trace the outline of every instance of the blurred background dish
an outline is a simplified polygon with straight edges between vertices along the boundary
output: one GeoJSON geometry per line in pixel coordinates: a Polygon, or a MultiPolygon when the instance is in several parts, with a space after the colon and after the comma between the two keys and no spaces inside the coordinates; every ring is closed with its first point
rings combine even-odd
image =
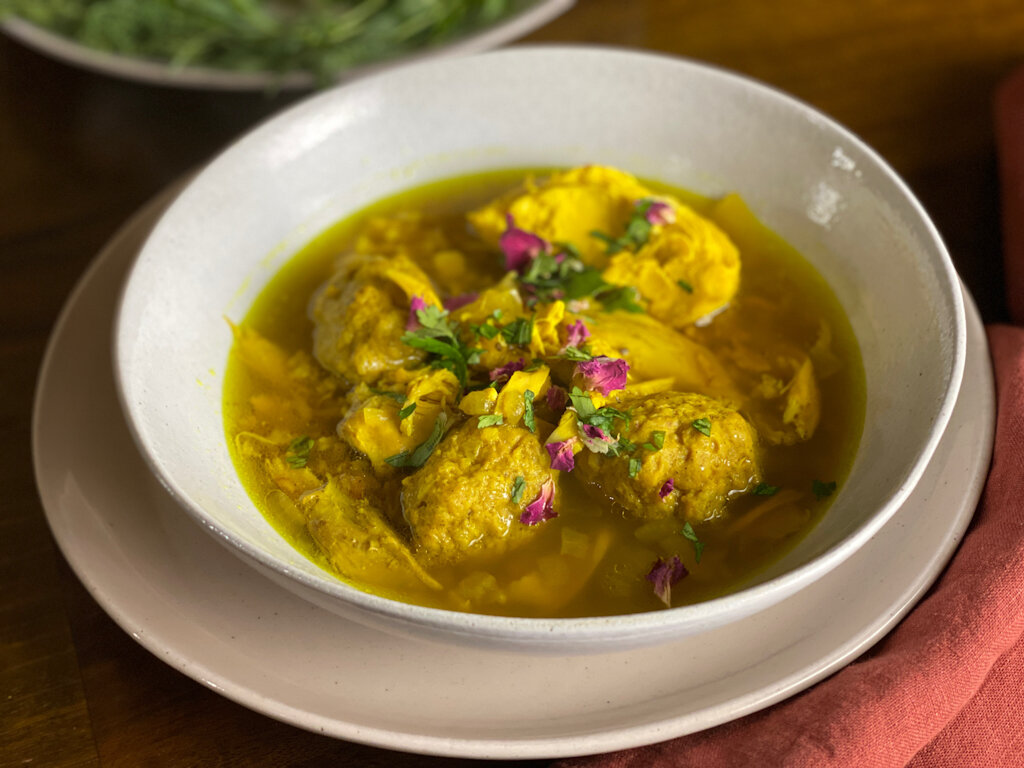
{"type": "Polygon", "coordinates": [[[505,44],[539,28],[570,8],[575,0],[359,0],[355,2],[286,0],[278,3],[273,0],[195,0],[185,3],[171,3],[166,0],[115,0],[55,2],[51,0],[12,0],[1,28],[12,38],[65,63],[118,77],[172,87],[236,90],[304,89],[350,79],[391,66],[439,57],[479,52],[505,44]]]}

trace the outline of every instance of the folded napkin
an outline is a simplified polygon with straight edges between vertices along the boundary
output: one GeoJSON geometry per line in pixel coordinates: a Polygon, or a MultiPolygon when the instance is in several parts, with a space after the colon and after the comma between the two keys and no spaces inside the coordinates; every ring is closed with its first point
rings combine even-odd
{"type": "MultiPolygon", "coordinates": [[[[998,410],[993,461],[978,510],[956,555],[929,593],[887,637],[865,655],[825,681],[784,702],[730,723],[663,743],[612,754],[561,761],[561,768],[631,768],[751,766],[951,767],[1024,765],[1024,548],[1024,328],[996,324],[987,329],[996,378],[998,410]]],[[[1005,268],[1008,302],[1014,321],[1024,326],[1024,68],[1009,78],[997,92],[995,108],[1002,188],[1005,268]]]]}

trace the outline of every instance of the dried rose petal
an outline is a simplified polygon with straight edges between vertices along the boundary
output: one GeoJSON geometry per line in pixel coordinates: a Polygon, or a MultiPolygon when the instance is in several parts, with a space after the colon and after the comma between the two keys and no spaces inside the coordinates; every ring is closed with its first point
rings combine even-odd
{"type": "Polygon", "coordinates": [[[608,395],[611,391],[625,388],[627,380],[628,363],[622,359],[599,356],[587,361],[578,362],[576,366],[576,374],[580,377],[583,389],[599,391],[603,395],[608,395]]]}
{"type": "Polygon", "coordinates": [[[579,426],[582,433],[582,441],[585,448],[595,453],[603,454],[607,454],[616,441],[599,427],[588,424],[580,424],[579,426]]]}
{"type": "Polygon", "coordinates": [[[567,406],[568,402],[568,394],[565,389],[557,385],[553,384],[549,388],[546,395],[546,402],[548,407],[556,414],[561,414],[567,406]]]}
{"type": "Polygon", "coordinates": [[[543,484],[537,497],[526,506],[519,519],[522,524],[529,525],[535,525],[546,520],[557,517],[557,513],[553,509],[553,501],[555,489],[554,481],[549,477],[543,484]]]}
{"type": "Polygon", "coordinates": [[[573,447],[577,439],[571,438],[560,442],[549,443],[545,446],[549,454],[552,469],[560,470],[568,472],[574,470],[574,454],[573,447]]]}
{"type": "Polygon", "coordinates": [[[446,298],[443,302],[443,306],[446,310],[453,311],[473,302],[478,298],[479,294],[474,292],[469,292],[446,298]]]}
{"type": "Polygon", "coordinates": [[[591,335],[582,320],[578,319],[567,327],[567,336],[566,347],[580,347],[591,335]]]}
{"type": "Polygon", "coordinates": [[[667,496],[673,491],[674,487],[674,479],[669,477],[661,487],[659,491],[659,498],[663,499],[667,496]]]}
{"type": "Polygon", "coordinates": [[[671,607],[671,588],[690,573],[676,555],[667,560],[660,558],[656,560],[646,577],[654,586],[654,592],[657,596],[667,607],[671,607]]]}
{"type": "Polygon", "coordinates": [[[669,204],[662,201],[655,200],[650,203],[645,213],[645,217],[648,222],[653,225],[661,225],[674,223],[676,220],[676,215],[675,211],[669,204]]]}
{"type": "Polygon", "coordinates": [[[511,362],[491,370],[489,374],[490,381],[502,381],[510,378],[512,374],[525,368],[525,362],[522,357],[517,361],[511,362]]]}
{"type": "Polygon", "coordinates": [[[427,303],[421,295],[416,295],[411,298],[409,313],[405,329],[408,331],[416,330],[420,325],[417,315],[417,311],[422,310],[427,308],[427,303]]]}
{"type": "Polygon", "coordinates": [[[506,263],[506,270],[520,272],[541,252],[549,250],[549,243],[539,236],[516,227],[512,215],[506,214],[507,227],[504,233],[499,237],[499,246],[505,255],[506,263]]]}

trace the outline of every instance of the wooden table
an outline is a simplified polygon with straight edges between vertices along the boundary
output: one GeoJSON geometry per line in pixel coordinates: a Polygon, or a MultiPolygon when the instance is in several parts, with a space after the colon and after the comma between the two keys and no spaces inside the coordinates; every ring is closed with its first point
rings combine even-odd
{"type": "MultiPolygon", "coordinates": [[[[161,766],[468,765],[474,761],[413,756],[333,740],[272,721],[227,700],[171,669],[132,641],[95,605],[60,556],[47,529],[34,484],[30,452],[30,410],[38,367],[53,320],[74,283],[107,238],[146,199],[260,119],[296,98],[180,91],[123,82],[69,68],[2,39],[0,51],[0,488],[0,766],[161,766]]],[[[1024,5],[1008,0],[873,0],[820,3],[813,0],[582,0],[572,11],[529,38],[534,42],[584,42],[621,45],[685,55],[745,73],[796,95],[839,120],[876,148],[908,182],[931,213],[987,320],[1003,318],[997,179],[990,99],[997,82],[1024,59],[1024,5]]],[[[544,761],[505,765],[545,765],[544,761]]]]}

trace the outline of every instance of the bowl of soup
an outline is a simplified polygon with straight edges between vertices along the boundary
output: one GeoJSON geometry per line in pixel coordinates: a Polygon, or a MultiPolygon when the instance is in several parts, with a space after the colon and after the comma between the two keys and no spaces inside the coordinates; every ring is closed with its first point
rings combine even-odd
{"type": "Polygon", "coordinates": [[[818,579],[881,530],[918,481],[948,421],[963,371],[965,322],[958,280],[938,234],[905,185],[864,142],[804,104],[748,79],[690,61],[629,51],[558,47],[516,49],[403,69],[316,95],[263,124],[224,151],[193,178],[155,226],[126,281],[115,332],[116,377],[127,418],[148,465],[185,511],[239,557],[302,598],[364,624],[420,638],[534,652],[572,653],[624,649],[705,631],[762,610],[818,579]]]}

